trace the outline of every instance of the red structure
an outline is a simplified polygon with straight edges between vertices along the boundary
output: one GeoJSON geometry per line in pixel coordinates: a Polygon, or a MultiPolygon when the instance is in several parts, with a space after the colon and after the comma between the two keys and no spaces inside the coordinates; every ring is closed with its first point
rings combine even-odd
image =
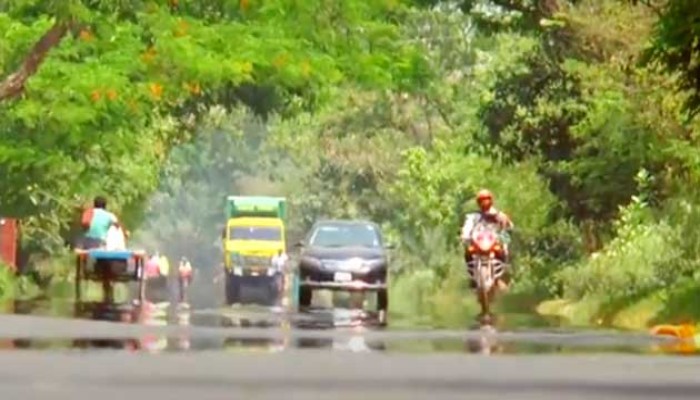
{"type": "Polygon", "coordinates": [[[18,221],[15,219],[0,217],[0,261],[5,264],[9,265],[13,270],[17,271],[17,258],[18,252],[19,230],[18,221]]]}

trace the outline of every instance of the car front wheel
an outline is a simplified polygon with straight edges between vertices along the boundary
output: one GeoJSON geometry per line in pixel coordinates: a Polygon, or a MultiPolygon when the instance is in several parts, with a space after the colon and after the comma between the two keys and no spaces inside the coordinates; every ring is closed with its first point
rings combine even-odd
{"type": "Polygon", "coordinates": [[[311,305],[312,297],[312,292],[311,288],[307,287],[300,286],[299,289],[299,308],[308,307],[311,305]]]}
{"type": "Polygon", "coordinates": [[[388,293],[387,289],[384,289],[377,292],[377,311],[385,311],[385,313],[388,309],[388,293]]]}

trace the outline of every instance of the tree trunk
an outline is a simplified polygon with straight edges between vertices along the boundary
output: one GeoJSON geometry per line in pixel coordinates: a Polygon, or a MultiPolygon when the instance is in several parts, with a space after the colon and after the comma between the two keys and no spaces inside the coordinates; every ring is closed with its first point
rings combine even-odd
{"type": "Polygon", "coordinates": [[[18,69],[0,82],[0,102],[17,97],[23,92],[26,83],[29,78],[36,73],[38,69],[51,49],[58,45],[69,30],[71,23],[64,21],[60,22],[56,22],[34,45],[18,69]]]}

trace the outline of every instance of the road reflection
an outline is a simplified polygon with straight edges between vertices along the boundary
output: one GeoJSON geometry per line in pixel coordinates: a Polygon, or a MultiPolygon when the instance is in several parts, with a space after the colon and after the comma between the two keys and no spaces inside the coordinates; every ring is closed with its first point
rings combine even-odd
{"type": "Polygon", "coordinates": [[[467,327],[462,331],[451,331],[450,337],[433,337],[427,329],[423,337],[419,331],[394,328],[382,328],[375,314],[357,310],[334,308],[311,309],[303,313],[293,312],[285,308],[251,306],[204,310],[191,309],[190,305],[165,303],[123,304],[85,303],[78,306],[30,302],[16,302],[10,311],[20,314],[48,315],[152,326],[167,326],[215,328],[217,335],[193,336],[191,329],[159,329],[137,337],[113,338],[89,338],[58,340],[39,340],[23,338],[6,338],[0,341],[0,349],[42,349],[117,350],[154,353],[210,350],[233,352],[277,352],[301,349],[319,349],[343,352],[429,353],[452,352],[485,356],[495,356],[504,354],[587,353],[700,354],[695,343],[670,343],[661,345],[641,342],[627,342],[624,335],[613,336],[613,343],[596,343],[594,333],[587,339],[586,333],[581,331],[571,332],[573,339],[546,331],[524,331],[524,337],[502,326],[480,325],[467,327]],[[225,333],[228,328],[232,333],[229,338],[225,333]],[[271,334],[261,334],[260,328],[271,334]],[[403,331],[413,335],[402,336],[403,331]]]}
{"type": "MultiPolygon", "coordinates": [[[[241,307],[200,314],[187,308],[180,308],[146,303],[143,307],[119,308],[104,304],[92,308],[89,313],[79,316],[85,318],[151,325],[189,325],[193,322],[199,326],[227,328],[262,328],[275,330],[284,333],[274,338],[259,337],[213,338],[192,338],[184,334],[177,338],[149,335],[136,339],[107,341],[101,340],[77,341],[76,347],[104,348],[108,342],[110,347],[152,352],[192,350],[218,350],[238,352],[277,352],[292,349],[323,349],[356,353],[369,352],[404,351],[413,348],[409,340],[407,346],[380,339],[368,339],[366,333],[380,328],[381,322],[377,320],[377,315],[360,310],[336,309],[313,309],[303,314],[290,313],[285,310],[260,307],[241,307]],[[304,337],[303,332],[323,331],[329,329],[342,335],[326,337],[304,337]]],[[[458,346],[467,353],[492,354],[501,352],[504,348],[495,340],[493,327],[479,327],[480,335],[460,341],[440,339],[417,340],[418,347],[428,343],[430,352],[443,351],[454,351],[458,346]]]]}

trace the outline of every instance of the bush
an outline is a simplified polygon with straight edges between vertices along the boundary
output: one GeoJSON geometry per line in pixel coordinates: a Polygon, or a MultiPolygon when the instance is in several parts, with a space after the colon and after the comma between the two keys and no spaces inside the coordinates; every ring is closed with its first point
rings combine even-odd
{"type": "Polygon", "coordinates": [[[15,294],[15,275],[12,271],[9,266],[3,263],[0,263],[0,300],[4,300],[13,298],[15,294]]]}
{"type": "Polygon", "coordinates": [[[677,233],[667,222],[655,222],[647,205],[639,198],[635,197],[629,205],[623,208],[619,219],[616,223],[616,236],[602,251],[595,253],[587,260],[566,269],[559,274],[564,286],[564,297],[571,299],[580,299],[586,296],[593,296],[606,299],[611,302],[626,298],[631,299],[639,297],[669,284],[674,277],[672,269],[674,260],[678,259],[680,255],[679,249],[672,244],[677,233]]]}
{"type": "Polygon", "coordinates": [[[397,259],[393,261],[393,268],[390,284],[390,311],[394,317],[414,325],[421,324],[444,327],[462,326],[476,313],[476,304],[467,285],[466,273],[458,241],[451,241],[456,245],[450,246],[448,238],[453,236],[448,234],[446,230],[438,228],[423,229],[409,241],[404,241],[399,248],[397,259]]]}

